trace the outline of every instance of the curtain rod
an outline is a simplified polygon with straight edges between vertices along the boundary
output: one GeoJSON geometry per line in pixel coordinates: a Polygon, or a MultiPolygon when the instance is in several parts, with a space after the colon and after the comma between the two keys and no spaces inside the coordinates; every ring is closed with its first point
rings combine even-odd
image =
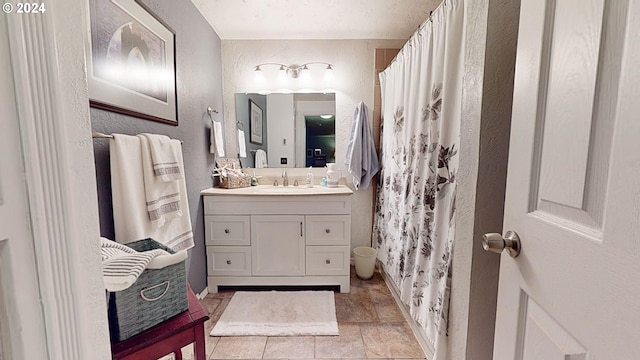
{"type": "Polygon", "coordinates": [[[405,47],[408,46],[410,41],[426,26],[428,22],[432,20],[432,15],[443,7],[445,7],[448,0],[443,0],[434,10],[430,11],[428,18],[422,23],[418,26],[418,28],[408,39],[400,50],[389,63],[385,69],[387,68],[396,61],[398,55],[403,52],[405,47]]]}

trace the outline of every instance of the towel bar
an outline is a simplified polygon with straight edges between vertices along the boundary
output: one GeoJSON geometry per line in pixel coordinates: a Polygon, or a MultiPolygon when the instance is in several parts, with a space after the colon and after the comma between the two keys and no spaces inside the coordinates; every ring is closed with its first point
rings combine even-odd
{"type": "MultiPolygon", "coordinates": [[[[109,134],[105,134],[100,132],[94,131],[92,131],[92,138],[106,138],[113,139],[114,137],[113,135],[109,134]]],[[[184,143],[181,139],[180,142],[182,144],[184,143]]]]}

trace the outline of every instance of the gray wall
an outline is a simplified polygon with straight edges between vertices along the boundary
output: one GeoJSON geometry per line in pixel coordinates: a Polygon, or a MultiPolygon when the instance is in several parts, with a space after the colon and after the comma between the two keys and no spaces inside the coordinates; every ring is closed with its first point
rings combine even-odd
{"type": "MultiPolygon", "coordinates": [[[[267,108],[266,95],[252,94],[243,94],[239,93],[235,95],[235,107],[236,121],[241,123],[245,134],[245,141],[247,154],[247,158],[240,158],[243,167],[255,167],[255,154],[250,151],[260,149],[267,151],[268,138],[267,133],[267,108]],[[263,110],[263,143],[260,145],[251,143],[250,140],[249,104],[249,99],[256,103],[263,110]]],[[[236,154],[229,154],[230,157],[235,157],[236,154]]]]}
{"type": "MultiPolygon", "coordinates": [[[[186,182],[195,243],[187,262],[188,279],[194,292],[201,292],[206,286],[206,262],[204,238],[203,206],[199,191],[212,186],[210,175],[214,165],[214,156],[209,153],[209,137],[210,121],[206,111],[208,105],[219,111],[217,120],[221,120],[222,109],[222,87],[221,40],[190,0],[143,0],[149,9],[175,32],[177,98],[179,126],[173,126],[92,108],[91,117],[93,130],[105,133],[119,133],[133,135],[145,132],[163,134],[183,141],[183,151],[186,182]]],[[[113,239],[114,235],[111,194],[108,139],[94,139],[94,144],[100,218],[101,235],[113,239]]]]}

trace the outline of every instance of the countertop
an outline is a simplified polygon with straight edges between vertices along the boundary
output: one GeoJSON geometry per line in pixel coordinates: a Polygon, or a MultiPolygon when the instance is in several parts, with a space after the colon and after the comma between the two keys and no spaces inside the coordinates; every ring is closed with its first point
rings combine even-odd
{"type": "Polygon", "coordinates": [[[307,188],[306,186],[278,186],[276,187],[272,185],[259,185],[248,187],[231,189],[221,188],[210,188],[202,190],[200,194],[203,195],[222,195],[269,196],[275,196],[273,195],[285,196],[296,195],[294,196],[307,195],[350,195],[354,193],[349,187],[342,185],[335,187],[324,187],[319,185],[315,185],[311,188],[307,188]]]}

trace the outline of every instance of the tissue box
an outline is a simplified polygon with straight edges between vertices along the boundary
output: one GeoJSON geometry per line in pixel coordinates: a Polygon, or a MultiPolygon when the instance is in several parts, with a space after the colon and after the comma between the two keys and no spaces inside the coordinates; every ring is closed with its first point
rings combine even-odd
{"type": "MultiPolygon", "coordinates": [[[[156,325],[188,309],[188,294],[187,290],[185,260],[161,269],[146,269],[132,286],[122,291],[114,292],[107,292],[109,325],[112,342],[122,341],[156,325]]],[[[137,251],[146,251],[156,249],[162,249],[170,253],[175,252],[152,239],[146,239],[126,244],[137,251]]]]}

